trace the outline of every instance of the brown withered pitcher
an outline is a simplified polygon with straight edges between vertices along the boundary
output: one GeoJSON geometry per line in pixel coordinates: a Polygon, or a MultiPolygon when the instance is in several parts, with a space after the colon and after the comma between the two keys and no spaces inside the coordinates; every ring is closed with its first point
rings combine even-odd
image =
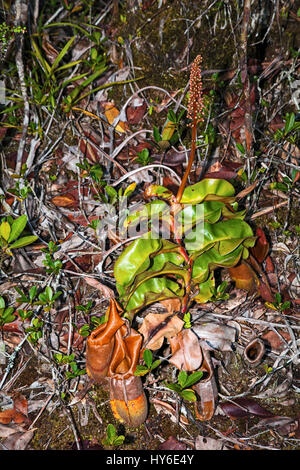
{"type": "Polygon", "coordinates": [[[107,313],[108,321],[100,326],[92,332],[88,339],[87,343],[86,366],[88,375],[97,383],[102,383],[104,379],[109,378],[110,386],[110,401],[112,410],[116,418],[130,426],[138,426],[144,422],[147,416],[148,408],[146,397],[143,390],[142,382],[140,377],[134,376],[134,372],[139,359],[142,342],[142,336],[129,326],[128,321],[120,317],[119,313],[121,309],[115,299],[111,299],[107,313]]]}
{"type": "Polygon", "coordinates": [[[142,336],[133,329],[127,328],[124,324],[117,332],[115,336],[115,346],[107,374],[110,378],[110,402],[113,413],[116,418],[122,422],[134,427],[141,425],[146,419],[148,411],[147,399],[143,390],[142,382],[140,377],[134,376],[134,372],[139,359],[142,342],[142,336]]]}
{"type": "Polygon", "coordinates": [[[87,341],[86,364],[87,374],[97,383],[101,383],[107,375],[108,368],[112,357],[115,344],[115,334],[125,321],[120,316],[118,312],[120,308],[114,298],[112,299],[109,306],[106,314],[108,317],[108,321],[95,329],[89,336],[87,341]]]}

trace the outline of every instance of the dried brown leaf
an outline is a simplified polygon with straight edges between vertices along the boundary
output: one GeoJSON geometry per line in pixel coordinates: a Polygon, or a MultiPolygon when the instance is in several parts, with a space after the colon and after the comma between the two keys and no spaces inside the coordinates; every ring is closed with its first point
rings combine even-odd
{"type": "Polygon", "coordinates": [[[198,369],[201,365],[203,357],[199,341],[195,333],[189,329],[185,329],[180,332],[175,336],[168,339],[171,346],[172,356],[169,360],[169,362],[176,366],[178,369],[188,371],[194,371],[198,369]]]}
{"type": "Polygon", "coordinates": [[[162,314],[149,313],[144,319],[143,323],[139,331],[143,336],[148,349],[156,350],[160,348],[163,344],[164,338],[169,338],[176,335],[183,328],[184,322],[177,317],[176,315],[171,317],[170,313],[162,314]]]}

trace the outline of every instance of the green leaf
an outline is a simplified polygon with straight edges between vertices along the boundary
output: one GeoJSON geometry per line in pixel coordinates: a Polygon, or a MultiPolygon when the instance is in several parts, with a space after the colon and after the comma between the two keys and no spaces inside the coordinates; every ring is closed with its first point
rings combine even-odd
{"type": "Polygon", "coordinates": [[[31,301],[33,301],[37,294],[37,286],[33,286],[29,291],[29,297],[31,301]]]}
{"type": "Polygon", "coordinates": [[[193,402],[197,401],[197,398],[195,392],[192,390],[186,389],[182,391],[179,394],[184,400],[193,402]]]}
{"type": "Polygon", "coordinates": [[[244,155],[246,153],[245,149],[243,145],[239,143],[236,143],[236,146],[240,152],[244,155]]]}
{"type": "Polygon", "coordinates": [[[5,301],[3,297],[1,295],[0,298],[0,309],[4,309],[5,307],[5,301]]]}
{"type": "Polygon", "coordinates": [[[172,137],[176,128],[176,127],[175,123],[169,120],[167,120],[163,128],[161,138],[162,141],[170,141],[170,140],[172,137]]]}
{"type": "Polygon", "coordinates": [[[169,384],[165,383],[165,386],[171,390],[176,392],[179,393],[181,392],[181,388],[180,385],[172,383],[169,384]]]}
{"type": "Polygon", "coordinates": [[[53,297],[53,288],[52,290],[51,286],[47,286],[45,289],[45,292],[47,299],[51,301],[53,297]]]}
{"type": "Polygon", "coordinates": [[[154,140],[157,142],[155,143],[159,143],[162,140],[159,132],[158,128],[154,126],[153,129],[153,134],[154,140]]]}
{"type": "Polygon", "coordinates": [[[10,235],[8,241],[8,243],[10,243],[18,238],[24,230],[27,224],[27,216],[25,215],[23,215],[15,219],[11,225],[11,230],[10,235]]]}
{"type": "Polygon", "coordinates": [[[229,220],[225,220],[212,224],[204,222],[201,228],[201,233],[199,230],[194,234],[190,234],[188,239],[185,241],[188,251],[191,253],[199,252],[199,254],[214,246],[216,248],[220,255],[226,255],[234,250],[242,243],[247,247],[254,245],[256,239],[253,235],[251,227],[244,221],[237,219],[231,219],[229,220]]]}
{"type": "Polygon", "coordinates": [[[138,365],[137,364],[136,369],[134,373],[135,376],[142,376],[146,375],[149,371],[149,368],[145,366],[141,365],[138,365]]]}
{"type": "Polygon", "coordinates": [[[60,52],[55,59],[53,63],[49,72],[49,76],[50,76],[54,73],[53,72],[63,58],[71,47],[77,36],[75,35],[68,41],[60,52]]]}
{"type": "Polygon", "coordinates": [[[175,112],[173,110],[169,110],[167,116],[169,120],[175,123],[177,122],[177,120],[175,112]]]}
{"type": "Polygon", "coordinates": [[[112,442],[117,435],[116,430],[113,424],[108,424],[107,429],[107,436],[110,442],[112,442]]]}
{"type": "Polygon", "coordinates": [[[10,244],[9,249],[13,249],[20,248],[26,246],[35,242],[38,238],[37,236],[25,236],[27,237],[22,237],[22,238],[16,241],[11,245],[10,244]]]}
{"type": "Polygon", "coordinates": [[[148,367],[149,369],[152,363],[153,357],[151,350],[147,349],[146,348],[143,354],[143,359],[145,363],[148,367]]]}
{"type": "Polygon", "coordinates": [[[203,372],[201,371],[195,371],[187,377],[185,383],[184,388],[186,388],[190,387],[200,380],[203,375],[203,372]]]}
{"type": "Polygon", "coordinates": [[[115,204],[118,198],[118,194],[116,190],[112,187],[110,186],[106,186],[105,188],[105,192],[106,192],[110,199],[110,204],[115,204]]]}
{"type": "Polygon", "coordinates": [[[288,134],[293,128],[295,121],[295,115],[294,113],[290,113],[286,115],[285,130],[284,128],[285,134],[288,134]]]}
{"type": "Polygon", "coordinates": [[[117,437],[116,437],[114,441],[114,445],[117,446],[122,445],[125,439],[125,436],[121,435],[117,437]]]}
{"type": "Polygon", "coordinates": [[[154,200],[142,206],[142,209],[133,211],[128,215],[124,223],[124,227],[135,226],[140,223],[144,221],[149,221],[149,223],[153,222],[159,218],[163,217],[164,213],[168,213],[169,207],[166,202],[159,200],[154,200]]]}
{"type": "Polygon", "coordinates": [[[159,360],[155,360],[152,364],[151,367],[151,371],[158,367],[161,363],[161,360],[157,359],[159,360]]]}
{"type": "Polygon", "coordinates": [[[7,242],[10,236],[11,228],[10,224],[6,221],[3,221],[0,226],[0,236],[7,242]]]}
{"type": "Polygon", "coordinates": [[[137,184],[134,182],[135,183],[131,183],[124,191],[124,193],[123,197],[128,197],[133,193],[135,189],[137,184]]]}
{"type": "Polygon", "coordinates": [[[50,71],[50,66],[46,60],[43,57],[38,47],[33,38],[31,38],[31,40],[33,47],[35,51],[33,54],[38,60],[45,74],[48,76],[50,71]]]}
{"type": "Polygon", "coordinates": [[[192,275],[193,283],[197,284],[205,281],[211,271],[218,267],[231,267],[237,264],[241,258],[244,248],[241,244],[240,246],[230,253],[226,255],[220,255],[216,248],[213,247],[203,253],[199,256],[195,258],[192,268],[192,275]]]}
{"type": "Polygon", "coordinates": [[[127,312],[134,313],[142,307],[161,300],[166,299],[182,297],[184,294],[184,289],[180,285],[175,282],[165,278],[151,278],[146,281],[139,286],[134,292],[131,296],[128,303],[125,302],[124,305],[127,312]]]}
{"type": "Polygon", "coordinates": [[[217,201],[207,201],[194,205],[187,205],[177,214],[175,219],[178,229],[182,228],[182,232],[184,233],[200,222],[206,221],[210,223],[214,223],[218,221],[220,217],[225,206],[225,204],[221,202],[217,201]]]}
{"type": "Polygon", "coordinates": [[[209,196],[216,198],[211,200],[217,200],[219,195],[221,202],[223,197],[227,203],[227,198],[232,198],[235,193],[234,187],[230,183],[225,180],[208,178],[209,179],[204,179],[197,183],[193,185],[187,187],[184,191],[180,202],[184,204],[197,204],[205,200],[209,200],[209,196]]]}
{"type": "MultiPolygon", "coordinates": [[[[149,255],[158,251],[162,244],[161,240],[142,237],[132,242],[128,247],[125,248],[125,249],[117,260],[114,267],[114,276],[118,284],[122,286],[126,286],[132,282],[137,273],[146,270],[150,263],[149,255]]],[[[149,237],[148,233],[146,237],[149,237]]]]}
{"type": "Polygon", "coordinates": [[[214,275],[212,272],[209,277],[206,281],[201,283],[197,285],[198,290],[197,294],[194,298],[195,301],[199,303],[204,303],[211,299],[213,295],[213,290],[215,286],[215,280],[214,275]]]}
{"type": "Polygon", "coordinates": [[[178,384],[182,387],[180,388],[184,388],[187,380],[188,379],[188,375],[186,371],[180,371],[179,375],[178,376],[178,384]]]}

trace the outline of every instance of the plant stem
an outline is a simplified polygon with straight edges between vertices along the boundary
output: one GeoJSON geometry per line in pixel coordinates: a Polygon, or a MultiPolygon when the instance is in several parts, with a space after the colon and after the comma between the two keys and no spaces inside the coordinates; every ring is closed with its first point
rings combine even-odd
{"type": "Polygon", "coordinates": [[[194,118],[193,122],[192,133],[192,141],[191,150],[188,162],[188,164],[183,177],[179,188],[177,193],[176,200],[179,203],[182,197],[192,166],[195,157],[196,143],[197,122],[195,118],[194,118]]]}

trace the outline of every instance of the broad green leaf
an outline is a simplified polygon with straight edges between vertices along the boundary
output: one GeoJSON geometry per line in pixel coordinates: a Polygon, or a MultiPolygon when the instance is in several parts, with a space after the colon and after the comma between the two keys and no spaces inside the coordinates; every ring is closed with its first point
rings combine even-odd
{"type": "Polygon", "coordinates": [[[234,187],[230,183],[225,180],[221,179],[217,179],[207,178],[209,179],[204,179],[197,183],[193,185],[187,187],[184,191],[180,202],[184,204],[196,204],[204,201],[206,197],[210,195],[215,196],[226,198],[234,196],[235,192],[234,187]]]}
{"type": "Polygon", "coordinates": [[[151,370],[153,370],[159,366],[161,362],[161,360],[157,359],[159,360],[154,361],[151,366],[151,370]]]}
{"type": "Polygon", "coordinates": [[[199,230],[189,234],[189,238],[185,240],[186,246],[189,252],[192,253],[198,252],[200,254],[213,246],[217,244],[216,248],[219,252],[219,253],[224,255],[229,253],[242,243],[249,239],[249,243],[245,246],[253,246],[255,241],[251,227],[244,221],[237,219],[231,219],[222,221],[212,224],[205,222],[199,227],[199,230]]]}
{"type": "Polygon", "coordinates": [[[114,426],[115,425],[109,424],[108,423],[107,430],[107,436],[110,441],[115,438],[117,434],[116,435],[116,430],[114,426]]]}
{"type": "Polygon", "coordinates": [[[164,276],[165,279],[168,279],[168,276],[172,276],[179,278],[183,278],[187,285],[189,278],[188,268],[178,267],[171,263],[167,262],[161,270],[155,271],[149,270],[149,269],[144,272],[137,275],[132,285],[129,290],[125,295],[126,300],[129,301],[129,300],[139,286],[149,279],[153,278],[157,278],[159,276],[164,276]]]}
{"type": "Polygon", "coordinates": [[[125,436],[121,435],[122,436],[117,436],[114,441],[114,445],[117,446],[121,445],[124,441],[125,440],[125,436]]]}
{"type": "Polygon", "coordinates": [[[151,278],[146,281],[139,286],[135,291],[130,298],[129,302],[125,306],[125,310],[130,313],[135,313],[139,309],[154,302],[166,299],[182,297],[184,294],[184,289],[180,285],[175,282],[165,278],[151,278]]]}
{"type": "Polygon", "coordinates": [[[9,247],[10,250],[20,248],[26,246],[35,242],[38,238],[37,236],[25,236],[27,237],[22,237],[22,238],[16,241],[11,245],[9,247]]]}
{"type": "Polygon", "coordinates": [[[231,212],[224,204],[224,206],[222,209],[222,216],[227,219],[237,218],[243,220],[245,216],[246,212],[246,210],[238,211],[231,212]]]}
{"type": "Polygon", "coordinates": [[[0,236],[7,242],[10,236],[11,231],[11,227],[9,223],[7,221],[3,221],[0,226],[0,236]]]}
{"type": "Polygon", "coordinates": [[[136,210],[128,215],[124,223],[124,227],[134,226],[143,221],[149,221],[149,223],[152,221],[157,220],[157,218],[162,216],[168,211],[169,207],[166,202],[159,200],[154,200],[145,204],[140,210],[136,210]]]}
{"type": "Polygon", "coordinates": [[[218,251],[213,247],[203,253],[194,260],[192,270],[192,275],[193,283],[199,283],[203,282],[208,279],[209,272],[213,270],[218,267],[231,267],[238,263],[242,255],[243,250],[243,246],[238,246],[234,251],[230,253],[225,256],[220,255],[218,251]]]}
{"type": "Polygon", "coordinates": [[[194,391],[189,389],[185,389],[179,393],[180,395],[184,400],[193,402],[197,401],[197,399],[196,395],[194,391]]]}
{"type": "Polygon", "coordinates": [[[146,280],[152,277],[156,277],[162,275],[169,275],[181,277],[187,282],[188,276],[187,266],[184,265],[184,258],[179,252],[179,248],[177,244],[161,239],[162,245],[159,251],[149,255],[149,259],[147,259],[147,265],[144,265],[140,272],[135,275],[127,286],[122,286],[117,282],[117,289],[121,298],[128,300],[138,286],[146,280]]]}
{"type": "Polygon", "coordinates": [[[52,300],[53,296],[53,288],[52,290],[51,286],[47,286],[45,289],[45,293],[48,300],[52,300]]]}
{"type": "Polygon", "coordinates": [[[176,393],[180,393],[181,389],[181,387],[177,384],[172,383],[168,384],[167,383],[165,384],[167,388],[170,388],[168,389],[178,392],[176,393]]]}
{"type": "Polygon", "coordinates": [[[217,201],[206,201],[200,204],[192,205],[187,205],[177,214],[176,219],[176,223],[180,229],[182,226],[182,233],[184,233],[196,224],[202,221],[206,221],[212,223],[214,223],[218,221],[225,206],[224,203],[217,201]]]}
{"type": "MultiPolygon", "coordinates": [[[[138,273],[147,269],[150,264],[150,255],[158,251],[162,245],[162,241],[159,239],[154,239],[143,237],[134,241],[127,247],[125,249],[117,260],[114,267],[114,276],[118,284],[125,286],[133,282],[134,278],[138,273]]],[[[146,236],[149,237],[148,233],[146,236]]]]}
{"type": "Polygon", "coordinates": [[[1,295],[0,298],[0,309],[4,309],[5,307],[5,301],[3,297],[1,295]]]}
{"type": "Polygon", "coordinates": [[[27,222],[27,217],[25,214],[21,216],[14,220],[11,226],[11,230],[10,235],[8,241],[10,243],[18,238],[24,230],[26,226],[27,222]]]}
{"type": "Polygon", "coordinates": [[[197,288],[200,290],[194,298],[195,301],[199,303],[205,303],[209,300],[210,300],[213,295],[213,293],[212,289],[214,289],[215,285],[215,279],[213,273],[211,273],[209,277],[205,282],[198,284],[197,288]]]}

